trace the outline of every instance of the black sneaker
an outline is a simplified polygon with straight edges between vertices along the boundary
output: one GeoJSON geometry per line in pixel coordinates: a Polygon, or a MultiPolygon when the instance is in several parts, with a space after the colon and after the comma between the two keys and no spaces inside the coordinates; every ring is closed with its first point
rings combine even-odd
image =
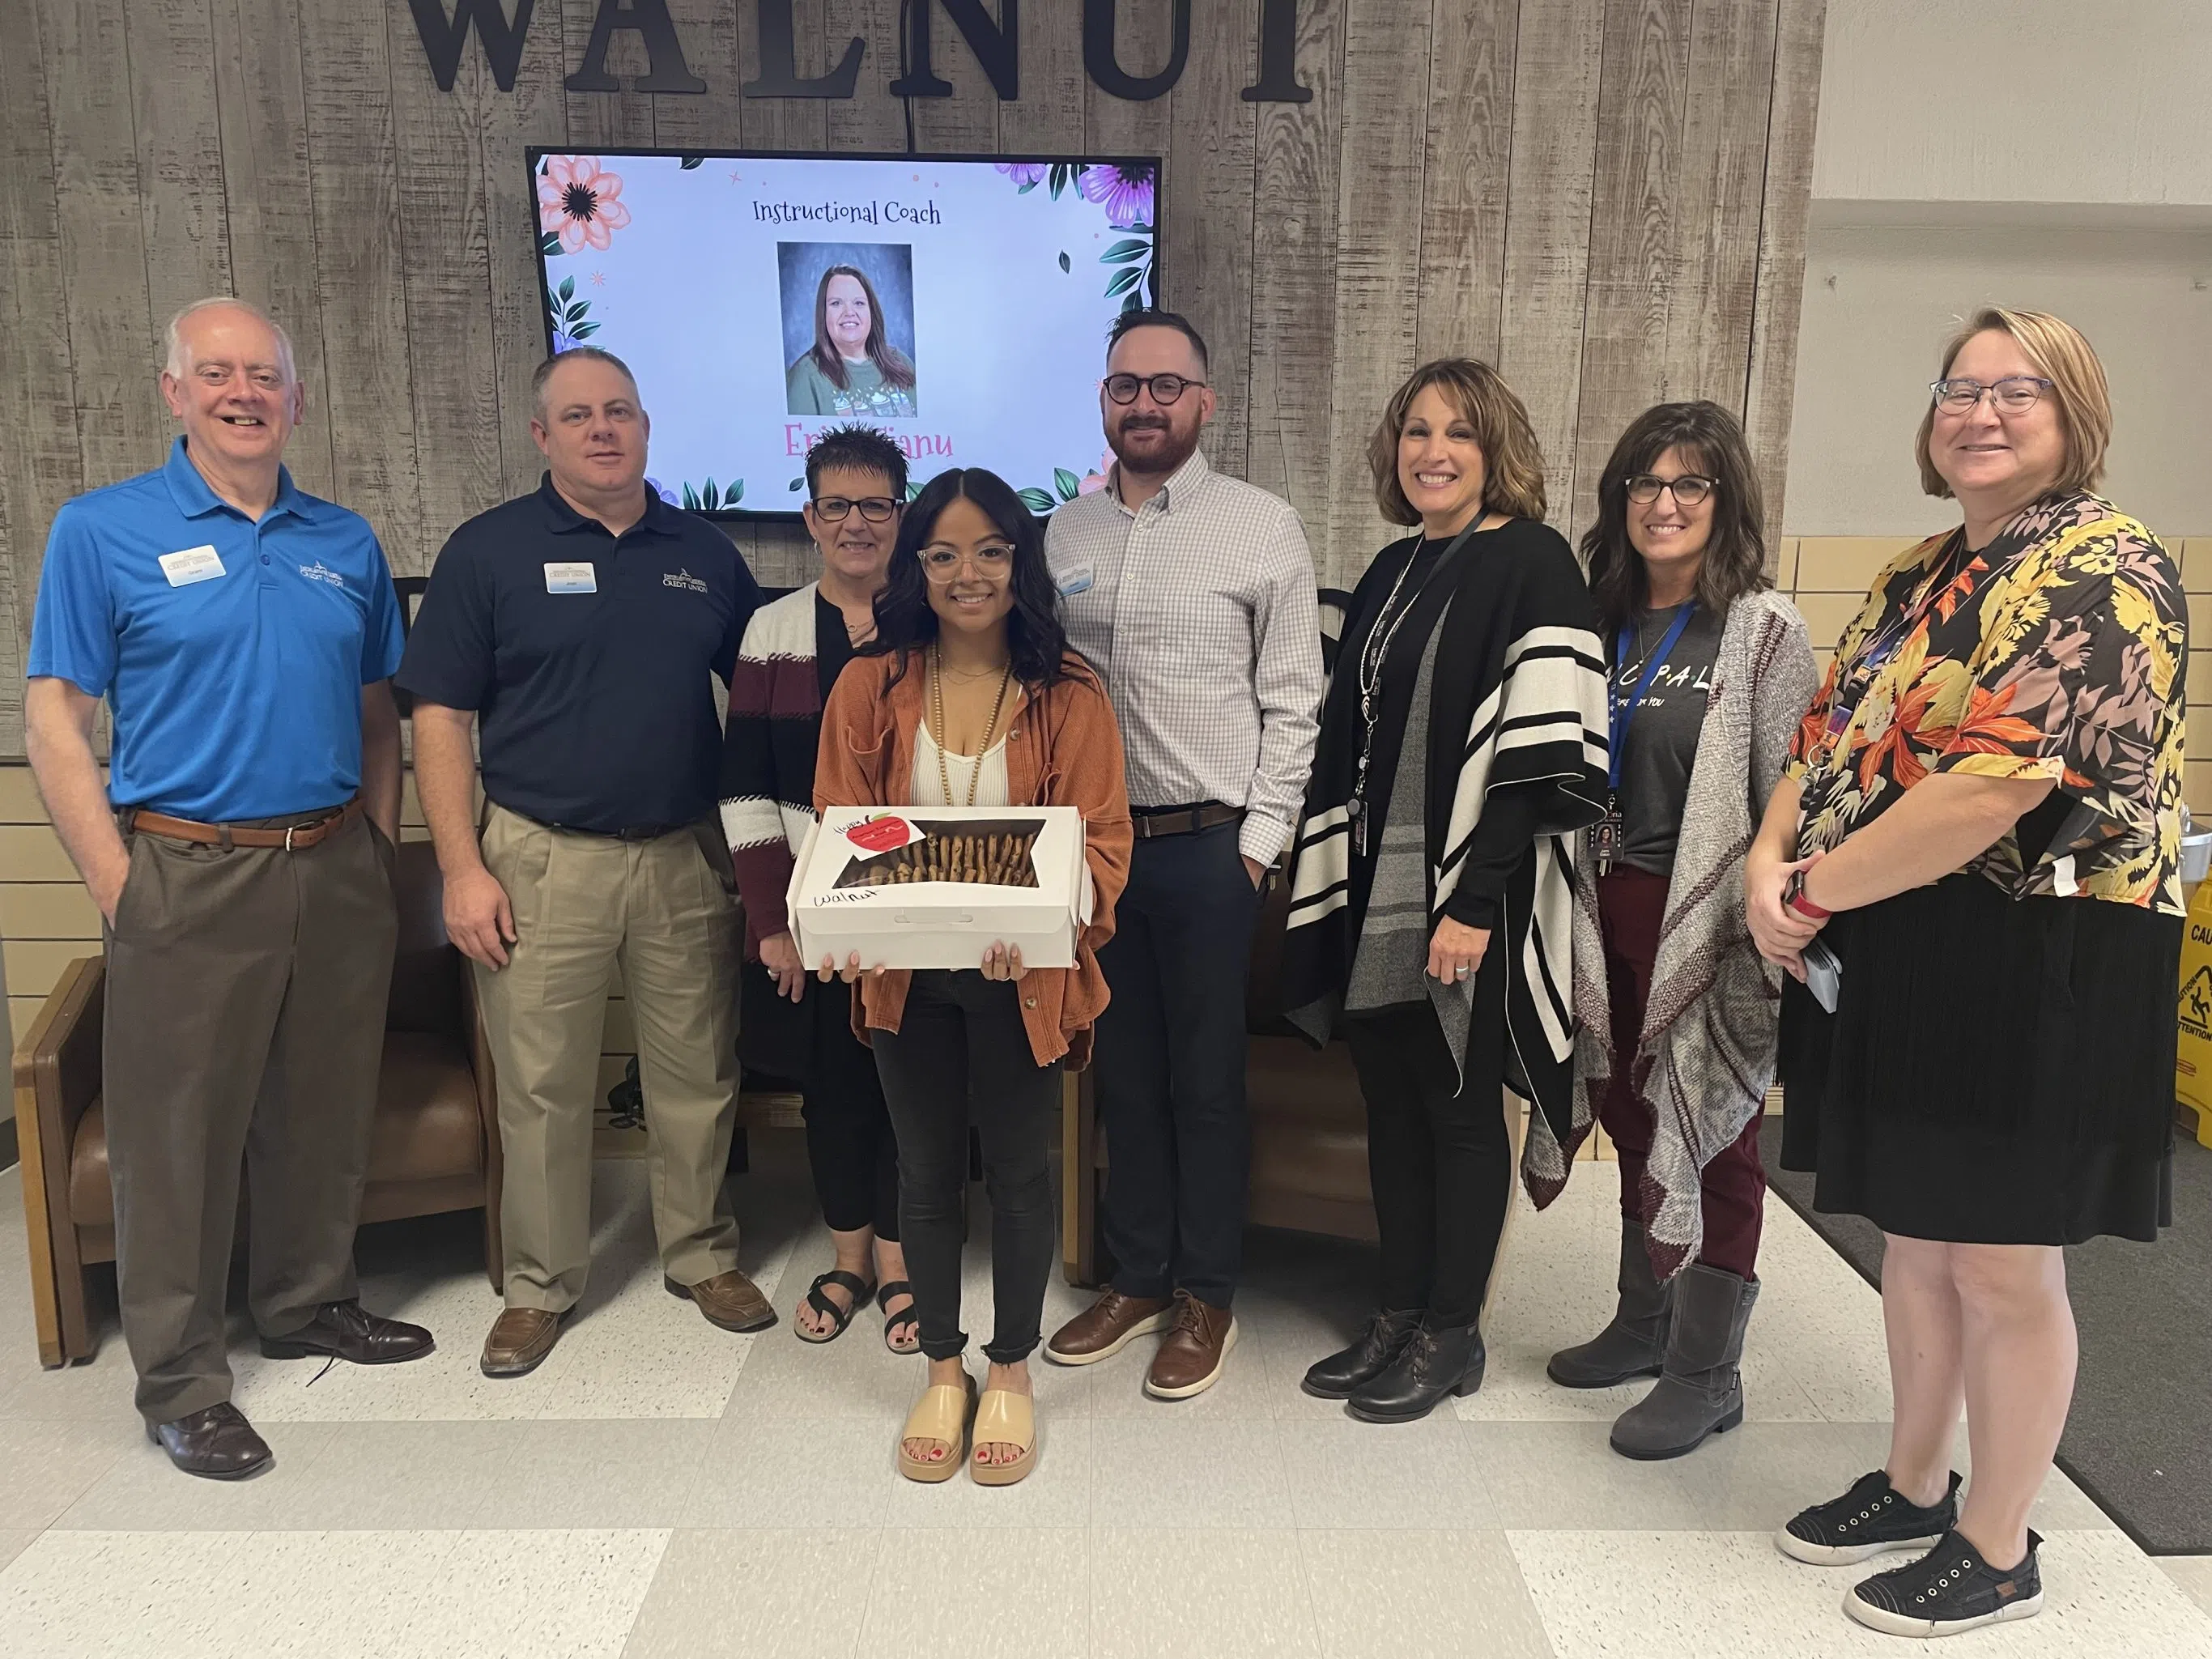
{"type": "Polygon", "coordinates": [[[1954,1529],[1945,1534],[1928,1555],[1912,1563],[1875,1576],[1856,1586],[1844,1600],[1844,1611],[1854,1620],[1876,1631],[1911,1638],[1951,1635],[2001,1622],[2031,1617],[2039,1611],[2043,1602],[2037,1552],[2042,1539],[2030,1530],[2027,1556],[2013,1569],[1997,1570],[1954,1529]]]}
{"type": "Polygon", "coordinates": [[[1961,1476],[1953,1471],[1947,1493],[1938,1504],[1925,1508],[1910,1504],[1891,1486],[1883,1470],[1864,1475],[1838,1499],[1802,1511],[1775,1535],[1778,1548],[1794,1559],[1814,1565],[1835,1565],[1855,1564],[1890,1551],[1927,1549],[1936,1543],[1955,1523],[1961,1476]]]}

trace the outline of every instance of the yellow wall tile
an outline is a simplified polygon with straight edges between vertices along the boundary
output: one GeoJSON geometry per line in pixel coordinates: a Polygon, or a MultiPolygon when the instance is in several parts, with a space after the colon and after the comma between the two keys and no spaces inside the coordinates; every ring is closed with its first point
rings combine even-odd
{"type": "Polygon", "coordinates": [[[1810,640],[1814,647],[1832,650],[1845,628],[1864,605],[1864,593],[1800,593],[1795,597],[1795,603],[1805,618],[1810,640]]]}
{"type": "Polygon", "coordinates": [[[47,817],[29,769],[23,764],[0,765],[0,823],[21,824],[46,823],[47,817]]]}
{"type": "Polygon", "coordinates": [[[4,954],[6,984],[11,997],[43,997],[53,986],[66,966],[76,958],[100,954],[98,943],[10,939],[0,946],[4,954]]]}
{"type": "Polygon", "coordinates": [[[1806,537],[1799,539],[1795,588],[1809,592],[1845,592],[1863,596],[1880,571],[1920,539],[1917,538],[1806,537]]]}
{"type": "Polygon", "coordinates": [[[2212,823],[2212,758],[2203,761],[2189,760],[2185,761],[2185,803],[2196,818],[2212,823]]]}
{"type": "Polygon", "coordinates": [[[62,883],[0,883],[0,937],[13,939],[78,939],[97,941],[101,935],[101,920],[96,906],[80,882],[62,883]]]}
{"type": "Polygon", "coordinates": [[[2184,587],[2192,592],[2212,592],[2212,537],[2191,537],[2179,542],[2167,541],[2168,549],[2180,559],[2184,587]]]}
{"type": "Polygon", "coordinates": [[[2185,753],[2186,757],[2198,757],[2212,762],[2212,708],[2193,706],[2188,711],[2185,743],[2185,753]]]}
{"type": "Polygon", "coordinates": [[[1796,582],[1796,574],[1799,554],[1799,540],[1795,538],[1784,538],[1778,543],[1776,553],[1776,567],[1773,574],[1777,587],[1784,593],[1794,591],[1796,582]]]}
{"type": "Polygon", "coordinates": [[[2212,704],[2212,649],[2189,651],[2186,677],[2186,697],[2191,704],[2212,704]]]}
{"type": "Polygon", "coordinates": [[[74,881],[77,874],[51,828],[42,824],[0,825],[0,881],[74,881]]]}
{"type": "Polygon", "coordinates": [[[2188,629],[2190,640],[2212,642],[2212,594],[2193,594],[2188,596],[2188,629]]]}

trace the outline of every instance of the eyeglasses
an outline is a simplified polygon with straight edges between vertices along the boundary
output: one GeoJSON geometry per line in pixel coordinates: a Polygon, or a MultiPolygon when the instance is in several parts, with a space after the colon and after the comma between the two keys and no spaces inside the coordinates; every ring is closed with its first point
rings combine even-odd
{"type": "Polygon", "coordinates": [[[832,496],[815,500],[811,504],[816,516],[826,522],[836,523],[843,520],[852,510],[858,509],[864,521],[878,524],[889,521],[895,515],[898,504],[890,497],[872,497],[855,499],[832,496]]]}
{"type": "Polygon", "coordinates": [[[1941,379],[1929,385],[1936,406],[1948,414],[1964,414],[1976,408],[1985,392],[1990,395],[1996,410],[2002,414],[2021,415],[2033,408],[2053,383],[2048,379],[2029,376],[2006,376],[1987,385],[1968,378],[1941,379]]]}
{"type": "Polygon", "coordinates": [[[1146,378],[1123,373],[1107,376],[1102,384],[1107,395],[1115,404],[1127,405],[1134,403],[1139,387],[1148,387],[1154,402],[1164,407],[1174,404],[1187,388],[1205,388],[1208,383],[1171,374],[1159,374],[1146,378]]]}
{"type": "Polygon", "coordinates": [[[988,579],[1003,578],[1010,571],[1014,555],[1012,547],[1000,544],[987,544],[966,554],[947,546],[934,545],[921,549],[917,556],[930,582],[943,585],[953,581],[963,566],[971,565],[978,574],[988,579]]]}
{"type": "Polygon", "coordinates": [[[1683,475],[1668,480],[1649,473],[1632,476],[1625,482],[1628,500],[1643,506],[1656,502],[1662,491],[1671,491],[1676,503],[1682,507],[1695,507],[1707,500],[1716,489],[1717,480],[1697,475],[1683,475]]]}

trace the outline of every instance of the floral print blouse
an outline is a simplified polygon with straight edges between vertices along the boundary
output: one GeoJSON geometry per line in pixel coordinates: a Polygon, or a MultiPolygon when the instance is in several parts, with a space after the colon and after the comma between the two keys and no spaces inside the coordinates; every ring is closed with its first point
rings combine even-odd
{"type": "Polygon", "coordinates": [[[2179,863],[2182,808],[2187,610],[2175,561],[2147,528],[2094,495],[2075,491],[2046,497],[2022,513],[1978,553],[1966,558],[1961,530],[1926,540],[1889,568],[1841,639],[1834,665],[1794,740],[1789,774],[1801,781],[1800,855],[1835,848],[1932,773],[2053,779],[2057,787],[2000,841],[1966,866],[2016,898],[2040,895],[2100,898],[2183,915],[2179,863]]]}

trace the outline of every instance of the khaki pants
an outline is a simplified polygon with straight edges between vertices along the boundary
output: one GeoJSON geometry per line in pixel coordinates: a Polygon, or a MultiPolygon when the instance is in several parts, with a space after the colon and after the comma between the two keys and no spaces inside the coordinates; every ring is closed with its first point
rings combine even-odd
{"type": "Polygon", "coordinates": [[[737,1088],[736,1030],[738,915],[727,850],[712,821],[646,842],[553,829],[492,805],[482,838],[483,861],[507,893],[518,936],[504,969],[473,966],[497,1077],[505,1169],[502,1213],[507,1306],[563,1312],[581,1297],[589,1272],[593,1114],[605,1001],[618,963],[635,1018],[645,1108],[650,1192],[663,1271],[679,1284],[691,1285],[737,1267],[738,1230],[725,1186],[737,1088]]]}
{"type": "Polygon", "coordinates": [[[130,870],[107,939],[102,1092],[113,1189],[121,1323],[139,1378],[136,1404],[149,1422],[168,1422],[229,1399],[232,1380],[225,1353],[225,1301],[243,1162],[249,1215],[248,1309],[263,1335],[286,1336],[307,1323],[320,1304],[356,1295],[352,1255],[376,1097],[396,929],[390,846],[362,816],[307,851],[207,848],[139,833],[129,837],[130,870]]]}

